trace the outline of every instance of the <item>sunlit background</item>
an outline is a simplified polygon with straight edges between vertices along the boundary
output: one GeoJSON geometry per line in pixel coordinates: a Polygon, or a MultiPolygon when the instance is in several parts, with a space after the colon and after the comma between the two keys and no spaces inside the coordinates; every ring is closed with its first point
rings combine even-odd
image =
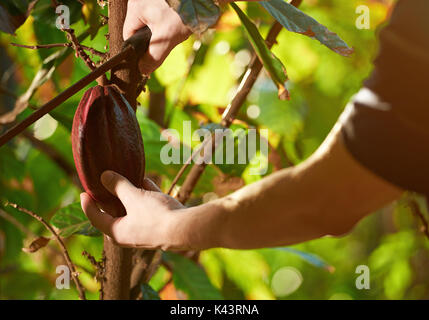
{"type": "MultiPolygon", "coordinates": [[[[429,299],[429,242],[420,231],[420,222],[408,206],[409,201],[417,201],[426,215],[423,202],[411,194],[361,221],[351,234],[341,238],[325,238],[286,248],[241,251],[237,250],[215,249],[202,252],[199,259],[203,269],[188,261],[172,255],[175,268],[173,275],[162,265],[149,283],[163,299],[202,299],[209,298],[244,299],[429,299]],[[356,267],[367,264],[370,271],[370,290],[356,289],[356,267]]],[[[301,9],[336,33],[356,50],[354,54],[346,59],[307,37],[282,30],[273,51],[286,67],[289,77],[290,102],[277,99],[277,89],[265,72],[261,73],[232,127],[269,129],[270,157],[261,160],[268,166],[268,173],[302,162],[321,144],[352,95],[356,93],[373,68],[371,63],[377,51],[376,30],[388,15],[393,1],[321,0],[305,0],[301,9]],[[362,3],[370,8],[370,30],[356,28],[356,7],[362,3]]],[[[220,123],[222,113],[232,98],[251,59],[253,50],[234,11],[226,7],[218,24],[199,38],[193,36],[175,49],[149,81],[149,91],[165,94],[166,106],[164,128],[176,129],[182,135],[183,120],[191,121],[193,130],[212,122],[220,123]]],[[[73,287],[69,290],[55,289],[56,266],[63,263],[55,243],[31,255],[22,251],[36,235],[47,234],[39,223],[9,207],[0,210],[0,299],[76,299],[77,294],[73,287]],[[12,215],[19,223],[9,221],[12,215]]],[[[0,150],[0,198],[30,209],[49,220],[59,209],[78,201],[79,191],[67,172],[38,148],[34,147],[28,137],[22,135],[0,150]]],[[[10,46],[10,42],[25,44],[66,42],[63,33],[56,29],[53,22],[41,14],[29,19],[18,31],[16,37],[0,33],[0,86],[20,95],[25,92],[46,58],[58,49],[32,50],[10,46]]],[[[243,165],[209,165],[188,204],[192,205],[210,201],[262,178],[249,174],[249,164],[243,165]]],[[[55,149],[74,169],[70,139],[70,126],[75,109],[81,97],[81,92],[30,128],[37,139],[55,149]]],[[[139,97],[138,117],[142,130],[147,159],[147,174],[158,177],[165,192],[181,165],[163,165],[158,154],[165,142],[160,140],[161,126],[148,118],[148,91],[139,97]]],[[[38,89],[30,100],[30,105],[39,106],[88,73],[88,67],[71,53],[53,72],[52,76],[38,89]]],[[[89,298],[97,299],[99,286],[94,277],[93,267],[81,253],[84,249],[100,259],[102,251],[102,238],[74,235],[65,240],[72,258],[81,273],[80,278],[87,289],[89,298]]],[[[239,3],[241,7],[258,26],[264,37],[273,20],[257,3],[239,3]]],[[[89,37],[82,43],[105,52],[107,26],[103,26],[92,41],[89,37]]],[[[15,102],[13,96],[0,93],[0,112],[10,110],[15,102]]],[[[72,26],[78,35],[88,28],[82,20],[72,26]]],[[[18,116],[20,120],[32,111],[28,109],[18,116]]]]}

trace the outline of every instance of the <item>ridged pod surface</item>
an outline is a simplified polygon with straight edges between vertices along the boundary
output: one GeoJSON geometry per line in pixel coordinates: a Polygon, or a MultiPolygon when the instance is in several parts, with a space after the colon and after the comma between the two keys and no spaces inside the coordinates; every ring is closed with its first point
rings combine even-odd
{"type": "Polygon", "coordinates": [[[75,114],[72,129],[72,143],[73,155],[78,175],[84,189],[91,197],[105,208],[114,208],[113,212],[108,212],[114,215],[122,216],[126,213],[122,203],[105,188],[100,181],[101,174],[106,170],[112,170],[124,176],[137,187],[141,187],[144,178],[145,164],[144,148],[140,128],[135,113],[125,98],[112,86],[96,86],[86,91],[81,100],[75,114]]]}

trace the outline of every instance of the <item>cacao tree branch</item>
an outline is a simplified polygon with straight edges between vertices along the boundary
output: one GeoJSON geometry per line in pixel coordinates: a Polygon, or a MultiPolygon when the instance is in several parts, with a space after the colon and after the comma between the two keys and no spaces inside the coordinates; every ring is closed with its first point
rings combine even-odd
{"type": "MultiPolygon", "coordinates": [[[[105,266],[105,278],[103,284],[103,298],[109,300],[120,300],[129,299],[130,295],[130,282],[132,263],[132,249],[117,247],[111,240],[105,236],[104,239],[104,251],[106,259],[105,266]]],[[[140,82],[141,76],[138,71],[136,57],[130,57],[126,62],[116,66],[112,71],[111,82],[117,86],[124,94],[127,100],[134,109],[136,109],[136,104],[137,84],[140,82]]],[[[109,44],[110,48],[109,55],[112,56],[121,52],[123,43],[123,36],[122,32],[127,8],[127,0],[110,0],[108,3],[109,17],[108,25],[109,29],[109,44]]]]}
{"type": "Polygon", "coordinates": [[[94,256],[93,256],[85,250],[81,254],[86,257],[93,267],[94,267],[96,271],[95,276],[96,281],[100,283],[100,291],[99,289],[100,295],[100,300],[103,300],[103,285],[105,278],[105,259],[104,254],[100,261],[97,261],[94,256]]]}
{"type": "Polygon", "coordinates": [[[68,39],[71,43],[72,48],[74,49],[76,53],[85,63],[90,69],[90,70],[94,70],[96,67],[95,63],[92,60],[86,53],[80,43],[75,34],[73,29],[63,29],[64,33],[65,32],[68,39]]]}
{"type": "MultiPolygon", "coordinates": [[[[26,45],[14,43],[11,43],[12,47],[13,46],[24,48],[37,50],[38,49],[46,49],[64,47],[73,47],[72,43],[58,43],[39,45],[26,45]]],[[[106,56],[106,53],[97,50],[91,47],[90,47],[80,44],[80,47],[84,50],[89,51],[91,54],[96,55],[102,57],[102,58],[106,56]]]]}
{"type": "Polygon", "coordinates": [[[5,211],[1,209],[0,210],[0,217],[1,217],[12,224],[16,227],[29,238],[33,238],[37,237],[37,235],[25,226],[14,217],[5,211]]]}
{"type": "Polygon", "coordinates": [[[83,287],[78,277],[78,273],[75,266],[70,258],[68,251],[64,243],[61,238],[49,223],[48,223],[40,216],[31,211],[20,206],[14,203],[7,202],[5,206],[10,206],[16,209],[21,212],[26,214],[32,217],[42,223],[47,230],[52,234],[58,243],[61,249],[64,258],[71,272],[71,275],[74,282],[78,291],[79,297],[82,300],[86,300],[85,296],[85,292],[83,287]]]}

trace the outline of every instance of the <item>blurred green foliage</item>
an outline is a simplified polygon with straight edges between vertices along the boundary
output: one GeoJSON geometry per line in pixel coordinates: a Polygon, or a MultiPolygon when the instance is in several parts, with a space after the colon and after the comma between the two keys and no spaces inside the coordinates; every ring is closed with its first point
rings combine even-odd
{"type": "MultiPolygon", "coordinates": [[[[203,268],[177,254],[164,254],[163,259],[172,270],[161,267],[148,284],[142,287],[143,295],[151,299],[158,299],[154,290],[160,291],[161,298],[172,297],[165,293],[171,279],[178,290],[188,298],[273,299],[420,299],[429,297],[428,242],[419,231],[419,223],[407,205],[408,200],[413,194],[365,219],[349,235],[339,238],[328,237],[294,246],[288,249],[235,250],[213,249],[201,253],[200,261],[203,268]],[[357,290],[355,268],[360,265],[368,265],[371,271],[371,290],[357,290]]],[[[323,141],[352,95],[357,91],[372,68],[371,62],[377,50],[376,30],[385,18],[393,1],[309,0],[302,5],[302,10],[341,36],[356,52],[346,59],[304,35],[282,31],[273,51],[286,67],[289,78],[290,102],[277,99],[277,89],[266,73],[262,73],[241,110],[235,128],[269,128],[268,139],[273,151],[279,154],[282,166],[297,164],[307,158],[323,141]],[[356,7],[361,4],[369,5],[371,15],[371,30],[360,30],[355,27],[356,7]],[[259,108],[259,117],[251,117],[250,109],[259,108]]],[[[191,120],[193,130],[212,122],[219,122],[222,111],[230,101],[250,60],[252,48],[233,10],[226,8],[215,30],[209,30],[200,38],[192,37],[173,51],[149,82],[152,91],[166,91],[166,128],[177,129],[184,148],[191,148],[183,140],[183,120],[191,120]]],[[[43,152],[33,147],[26,137],[19,137],[0,149],[0,200],[14,202],[37,213],[49,221],[55,214],[57,221],[65,211],[70,216],[64,217],[81,224],[82,214],[74,203],[79,199],[79,191],[68,174],[43,152]]],[[[0,213],[0,299],[77,299],[76,291],[55,289],[56,266],[64,263],[55,244],[29,255],[21,250],[33,240],[31,234],[48,235],[38,222],[10,207],[2,207],[0,213]],[[13,216],[17,223],[4,218],[13,216]]],[[[17,32],[17,37],[0,34],[0,44],[8,58],[1,62],[1,82],[7,84],[11,73],[16,94],[24,93],[47,56],[57,49],[35,51],[9,46],[10,41],[24,44],[67,42],[64,34],[55,29],[53,14],[42,9],[49,1],[41,1],[34,14],[17,32]]],[[[77,94],[58,108],[53,116],[30,128],[40,140],[57,150],[73,168],[70,137],[70,124],[81,94],[77,94]]],[[[222,196],[240,186],[254,181],[256,177],[248,175],[248,165],[208,166],[189,203],[199,204],[210,196],[222,196]]],[[[162,128],[148,118],[148,93],[142,93],[137,114],[145,144],[148,173],[162,176],[162,188],[166,191],[181,165],[163,165],[158,155],[165,142],[160,139],[162,128]]],[[[100,260],[102,253],[103,238],[75,234],[65,240],[72,259],[82,273],[80,277],[91,299],[98,299],[98,287],[92,266],[81,253],[84,249],[100,260]]],[[[88,70],[83,62],[70,55],[55,70],[52,77],[38,90],[30,101],[33,105],[41,105],[69,85],[87,74],[88,70]]],[[[240,7],[258,26],[261,33],[265,36],[273,20],[257,3],[239,3],[240,7]]],[[[107,26],[103,26],[93,39],[86,37],[83,44],[105,51],[107,26]]],[[[87,11],[88,24],[78,17],[72,26],[78,35],[94,31],[94,20],[87,11]]],[[[11,109],[10,100],[0,96],[1,113],[11,109]]],[[[268,174],[275,170],[274,164],[267,160],[268,174]]],[[[29,114],[28,110],[17,117],[21,119],[29,114]]],[[[427,215],[427,208],[420,202],[423,212],[427,215]]],[[[101,12],[107,15],[105,7],[101,12]]]]}

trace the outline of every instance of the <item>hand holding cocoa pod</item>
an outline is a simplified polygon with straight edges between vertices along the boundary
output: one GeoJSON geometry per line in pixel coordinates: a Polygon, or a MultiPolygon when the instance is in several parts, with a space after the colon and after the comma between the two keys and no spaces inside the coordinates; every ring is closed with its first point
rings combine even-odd
{"type": "Polygon", "coordinates": [[[140,128],[133,109],[124,97],[112,86],[96,86],[86,91],[80,102],[74,117],[72,131],[72,145],[74,160],[81,183],[86,192],[96,201],[108,210],[110,214],[114,213],[118,216],[125,216],[125,209],[119,199],[112,195],[101,183],[100,176],[105,170],[112,170],[124,176],[137,187],[142,187],[145,169],[145,161],[144,148],[140,128]]]}

